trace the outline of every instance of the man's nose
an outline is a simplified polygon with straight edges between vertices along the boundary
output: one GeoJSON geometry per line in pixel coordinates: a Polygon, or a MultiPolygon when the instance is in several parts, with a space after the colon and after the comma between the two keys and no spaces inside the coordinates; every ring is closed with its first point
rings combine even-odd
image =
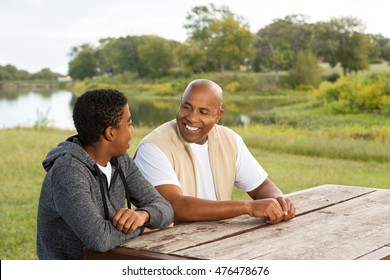
{"type": "Polygon", "coordinates": [[[199,116],[198,112],[195,110],[191,110],[187,115],[187,120],[188,120],[192,122],[193,122],[197,120],[199,116]]]}

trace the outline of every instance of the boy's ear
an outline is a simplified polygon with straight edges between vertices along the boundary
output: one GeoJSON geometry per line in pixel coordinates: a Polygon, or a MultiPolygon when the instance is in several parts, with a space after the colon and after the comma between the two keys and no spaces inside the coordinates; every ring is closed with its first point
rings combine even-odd
{"type": "Polygon", "coordinates": [[[108,141],[112,142],[114,138],[115,133],[115,129],[114,131],[113,127],[110,126],[106,128],[104,132],[104,138],[108,141]]]}

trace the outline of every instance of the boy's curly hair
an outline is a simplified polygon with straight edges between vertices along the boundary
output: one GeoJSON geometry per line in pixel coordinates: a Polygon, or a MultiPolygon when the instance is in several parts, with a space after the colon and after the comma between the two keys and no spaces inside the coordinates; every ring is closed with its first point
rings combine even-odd
{"type": "Polygon", "coordinates": [[[128,103],[127,99],[122,92],[111,89],[99,89],[86,92],[77,99],[73,111],[73,120],[80,142],[85,146],[89,146],[95,143],[99,140],[100,136],[104,134],[106,128],[110,126],[114,127],[118,127],[121,118],[123,114],[123,107],[128,103]]]}

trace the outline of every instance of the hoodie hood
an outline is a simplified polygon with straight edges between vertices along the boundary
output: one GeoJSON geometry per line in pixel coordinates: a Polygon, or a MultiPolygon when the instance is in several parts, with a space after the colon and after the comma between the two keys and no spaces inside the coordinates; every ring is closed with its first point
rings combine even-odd
{"type": "Polygon", "coordinates": [[[84,149],[81,144],[76,135],[70,137],[65,141],[58,144],[58,146],[50,150],[46,156],[42,163],[44,169],[48,172],[53,165],[56,160],[61,157],[65,155],[69,155],[77,159],[85,164],[89,168],[94,171],[94,166],[95,162],[93,160],[89,155],[84,149]]]}

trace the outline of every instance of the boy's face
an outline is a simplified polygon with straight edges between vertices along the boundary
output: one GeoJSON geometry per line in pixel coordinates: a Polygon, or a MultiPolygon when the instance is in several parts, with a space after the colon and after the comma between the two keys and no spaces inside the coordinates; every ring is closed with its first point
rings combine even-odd
{"type": "Polygon", "coordinates": [[[123,114],[121,119],[119,123],[119,127],[115,129],[116,133],[114,142],[113,143],[114,148],[115,146],[115,151],[117,155],[125,155],[130,145],[129,143],[132,138],[132,137],[134,130],[132,123],[131,115],[128,104],[126,104],[123,108],[123,114]]]}

